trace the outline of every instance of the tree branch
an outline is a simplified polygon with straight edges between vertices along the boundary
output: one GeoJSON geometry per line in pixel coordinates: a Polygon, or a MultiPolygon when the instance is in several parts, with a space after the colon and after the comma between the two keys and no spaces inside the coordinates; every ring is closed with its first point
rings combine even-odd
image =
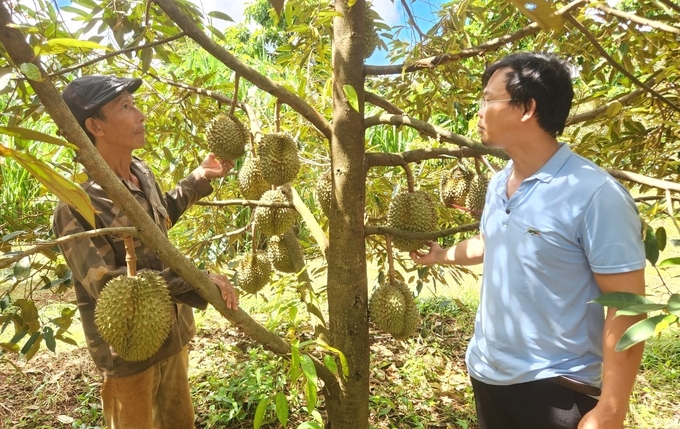
{"type": "Polygon", "coordinates": [[[633,74],[629,72],[612,57],[608,53],[598,42],[596,38],[577,20],[569,14],[565,14],[565,18],[585,36],[590,41],[593,46],[607,61],[610,65],[620,72],[638,86],[642,88],[667,105],[677,112],[680,112],[680,107],[676,105],[659,93],[636,78],[633,74]]]}
{"type": "Polygon", "coordinates": [[[253,200],[236,199],[232,200],[227,200],[205,201],[198,201],[194,204],[205,206],[214,206],[221,207],[235,205],[257,207],[265,207],[288,208],[295,208],[294,203],[282,202],[266,202],[258,200],[253,200]]]}
{"type": "Polygon", "coordinates": [[[660,2],[679,13],[680,13],[680,5],[678,5],[674,3],[670,0],[659,0],[660,2]]]}
{"type": "Polygon", "coordinates": [[[616,102],[619,102],[624,105],[628,105],[632,101],[647,92],[642,89],[638,89],[617,99],[614,99],[592,110],[569,117],[566,122],[566,126],[572,125],[590,120],[595,119],[606,112],[609,106],[616,102]]]}
{"type": "Polygon", "coordinates": [[[623,170],[607,169],[607,172],[615,178],[630,181],[648,186],[665,190],[680,191],[680,184],[653,178],[639,174],[623,170]]]}
{"type": "Polygon", "coordinates": [[[61,237],[51,241],[31,244],[31,248],[6,258],[0,258],[0,269],[6,268],[13,263],[17,262],[25,257],[38,253],[44,249],[53,247],[61,244],[80,239],[93,237],[103,235],[112,235],[117,234],[133,236],[137,236],[137,230],[133,227],[117,227],[115,228],[103,228],[74,234],[61,237]]]}
{"type": "Polygon", "coordinates": [[[453,133],[441,127],[404,115],[381,114],[364,119],[364,127],[367,128],[380,124],[403,125],[409,126],[439,141],[445,141],[449,142],[472,149],[480,155],[487,154],[495,156],[504,159],[508,159],[507,153],[499,149],[488,147],[458,134],[453,133]]]}
{"type": "Polygon", "coordinates": [[[372,152],[366,153],[366,162],[367,168],[378,166],[400,166],[409,163],[417,163],[425,160],[443,158],[453,158],[474,157],[479,155],[475,150],[468,148],[429,148],[427,149],[420,149],[398,153],[386,153],[372,152]]]}
{"type": "Polygon", "coordinates": [[[443,230],[428,232],[419,232],[405,231],[393,228],[382,226],[365,226],[365,236],[374,235],[382,235],[389,234],[389,235],[402,237],[410,239],[416,239],[435,240],[442,237],[453,235],[457,233],[475,231],[479,229],[479,222],[460,226],[443,230]]]}
{"type": "MultiPolygon", "coordinates": [[[[368,65],[364,66],[364,71],[365,75],[384,75],[408,73],[424,69],[430,69],[442,65],[483,54],[489,51],[493,51],[502,47],[509,43],[522,39],[530,35],[535,34],[541,31],[540,27],[536,22],[529,25],[511,34],[499,38],[493,39],[487,42],[472,48],[466,49],[456,53],[448,53],[437,56],[421,59],[410,65],[406,65],[406,63],[383,66],[374,66],[368,65]]],[[[577,0],[558,10],[555,14],[558,15],[564,14],[578,6],[586,3],[585,0],[577,0]]]]}
{"type": "Polygon", "coordinates": [[[401,109],[384,98],[376,94],[372,93],[368,91],[364,91],[364,99],[365,101],[383,109],[388,113],[399,115],[405,114],[405,112],[401,109]]]}
{"type": "Polygon", "coordinates": [[[640,17],[632,13],[621,11],[617,9],[611,8],[606,5],[593,2],[590,6],[600,10],[607,14],[615,16],[635,23],[675,34],[680,34],[680,29],[654,20],[640,17]]]}
{"type": "Polygon", "coordinates": [[[411,23],[418,33],[421,39],[422,40],[426,38],[427,36],[422,32],[417,23],[414,16],[411,11],[406,1],[407,0],[401,0],[402,5],[404,8],[409,18],[410,23],[411,23]]]}
{"type": "Polygon", "coordinates": [[[330,123],[318,112],[301,98],[291,92],[282,86],[243,63],[204,33],[185,15],[181,11],[172,0],[153,0],[184,32],[204,49],[236,73],[246,79],[259,88],[277,98],[282,102],[290,106],[313,125],[330,141],[332,133],[330,123]]]}

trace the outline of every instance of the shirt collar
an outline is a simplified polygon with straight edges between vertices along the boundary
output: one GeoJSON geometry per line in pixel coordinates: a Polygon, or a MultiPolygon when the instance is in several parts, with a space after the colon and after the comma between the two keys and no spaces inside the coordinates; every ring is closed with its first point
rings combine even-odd
{"type": "MultiPolygon", "coordinates": [[[[551,181],[552,179],[559,171],[571,156],[572,152],[570,148],[566,143],[560,142],[558,151],[534,174],[526,179],[524,180],[529,181],[535,179],[546,183],[551,181]]],[[[510,161],[504,170],[507,177],[512,170],[514,162],[510,161]]]]}

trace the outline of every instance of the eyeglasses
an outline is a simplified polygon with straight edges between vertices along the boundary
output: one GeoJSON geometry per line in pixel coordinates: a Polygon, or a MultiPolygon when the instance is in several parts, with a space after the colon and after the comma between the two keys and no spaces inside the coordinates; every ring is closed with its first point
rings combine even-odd
{"type": "Polygon", "coordinates": [[[478,100],[478,106],[480,111],[485,109],[487,104],[495,103],[500,102],[505,102],[512,101],[512,98],[507,99],[489,100],[485,100],[483,97],[478,100]]]}

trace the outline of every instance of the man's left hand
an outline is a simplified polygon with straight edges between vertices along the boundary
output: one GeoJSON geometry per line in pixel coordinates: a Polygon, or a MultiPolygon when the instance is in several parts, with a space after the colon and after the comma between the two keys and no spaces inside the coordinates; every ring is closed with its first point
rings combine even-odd
{"type": "Polygon", "coordinates": [[[238,310],[238,296],[237,292],[229,280],[225,275],[219,274],[209,273],[208,277],[219,289],[221,293],[222,298],[225,303],[227,308],[233,310],[238,310]]]}
{"type": "Polygon", "coordinates": [[[621,415],[609,410],[605,410],[603,406],[596,406],[582,418],[578,426],[578,429],[624,429],[624,425],[625,413],[622,418],[621,415]]]}
{"type": "Polygon", "coordinates": [[[207,179],[211,179],[224,177],[235,165],[235,162],[232,160],[226,160],[218,161],[214,153],[209,153],[200,165],[199,167],[202,171],[203,176],[207,179]]]}

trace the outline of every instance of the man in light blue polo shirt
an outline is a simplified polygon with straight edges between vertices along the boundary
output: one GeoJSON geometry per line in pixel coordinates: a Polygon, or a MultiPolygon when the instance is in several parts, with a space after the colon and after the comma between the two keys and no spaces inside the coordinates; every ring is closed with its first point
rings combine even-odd
{"type": "Polygon", "coordinates": [[[428,253],[413,252],[411,256],[418,264],[484,264],[480,303],[466,361],[473,385],[480,429],[622,429],[643,349],[642,343],[621,353],[613,350],[619,338],[638,318],[614,316],[614,308],[605,313],[602,306],[590,302],[602,293],[619,291],[643,294],[645,260],[640,221],[635,204],[626,189],[597,165],[574,153],[556,138],[564,129],[573,96],[569,65],[555,56],[519,52],[488,66],[482,78],[484,89],[479,112],[479,130],[483,144],[503,148],[511,159],[506,168],[494,176],[489,185],[479,235],[445,249],[432,242],[428,253]]]}

